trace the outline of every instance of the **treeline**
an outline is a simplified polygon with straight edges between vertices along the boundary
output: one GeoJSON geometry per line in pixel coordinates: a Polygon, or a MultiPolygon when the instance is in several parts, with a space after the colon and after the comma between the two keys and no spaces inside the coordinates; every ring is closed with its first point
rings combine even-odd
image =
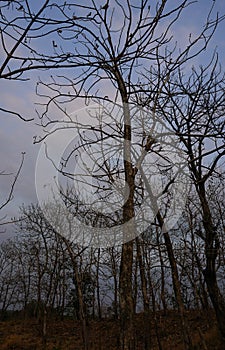
{"type": "MultiPolygon", "coordinates": [[[[1,320],[5,319],[11,315],[12,311],[19,311],[23,316],[42,317],[44,312],[62,319],[66,316],[82,319],[111,317],[116,319],[120,317],[119,290],[121,247],[101,248],[95,248],[81,247],[75,243],[68,241],[53,230],[37,205],[22,208],[21,223],[16,227],[17,235],[1,244],[0,263],[0,296],[1,320]]],[[[162,232],[155,222],[140,236],[135,239],[134,248],[132,291],[134,306],[134,312],[162,310],[166,313],[169,309],[179,309],[167,247],[162,232]]],[[[185,309],[209,309],[211,305],[204,277],[205,264],[203,232],[201,227],[200,208],[195,198],[189,197],[184,214],[170,234],[175,262],[178,272],[183,305],[185,309]]],[[[208,187],[211,209],[214,214],[220,245],[218,257],[216,262],[217,278],[222,294],[225,295],[225,286],[224,275],[225,271],[224,234],[224,185],[216,181],[208,187]]]]}

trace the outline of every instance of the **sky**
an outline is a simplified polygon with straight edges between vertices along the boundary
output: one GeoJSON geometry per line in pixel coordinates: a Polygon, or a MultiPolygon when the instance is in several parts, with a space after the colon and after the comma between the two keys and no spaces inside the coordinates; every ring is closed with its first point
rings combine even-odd
{"type": "MultiPolygon", "coordinates": [[[[35,104],[38,100],[35,91],[37,75],[32,74],[30,81],[24,82],[18,82],[11,80],[0,80],[0,98],[1,104],[19,112],[26,118],[34,118],[34,121],[29,122],[25,122],[14,116],[0,112],[0,156],[1,164],[0,171],[10,175],[0,175],[0,194],[1,202],[3,202],[9,192],[13,178],[20,164],[22,151],[26,153],[24,164],[13,194],[13,200],[1,211],[0,216],[3,221],[19,215],[18,208],[23,204],[28,205],[33,202],[36,203],[37,199],[35,187],[35,167],[40,144],[33,144],[34,136],[40,134],[40,126],[38,126],[38,119],[35,112],[36,105],[35,104]]],[[[200,29],[207,14],[207,10],[213,1],[211,0],[200,0],[197,4],[187,9],[186,14],[178,23],[174,34],[181,45],[185,45],[188,33],[195,34],[200,29]]],[[[225,22],[221,22],[208,48],[203,57],[195,62],[195,64],[200,64],[209,60],[216,45],[220,55],[221,64],[225,64],[225,47],[224,32],[225,22]]],[[[7,231],[0,234],[0,241],[14,234],[15,228],[11,225],[6,227],[0,226],[0,231],[7,231]]],[[[225,2],[222,0],[218,0],[216,4],[216,8],[222,16],[225,11],[225,2]]],[[[178,1],[172,0],[172,4],[178,1]]],[[[43,45],[47,44],[43,39],[43,45]]]]}

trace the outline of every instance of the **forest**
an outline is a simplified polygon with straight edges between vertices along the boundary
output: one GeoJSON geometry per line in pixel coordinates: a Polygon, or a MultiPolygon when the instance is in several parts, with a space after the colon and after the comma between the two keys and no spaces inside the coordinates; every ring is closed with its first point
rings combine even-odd
{"type": "Polygon", "coordinates": [[[1,169],[0,178],[8,179],[8,192],[1,186],[0,225],[1,234],[9,232],[14,233],[0,241],[0,349],[98,350],[183,349],[223,350],[225,343],[225,176],[224,170],[225,143],[225,84],[223,48],[213,44],[218,30],[224,26],[225,10],[220,1],[162,0],[89,0],[65,1],[43,0],[39,2],[28,0],[0,1],[0,77],[1,89],[17,89],[18,99],[22,95],[25,105],[32,94],[35,100],[30,115],[24,113],[18,102],[2,97],[0,111],[2,126],[6,119],[19,120],[21,126],[30,124],[36,127],[32,147],[39,148],[35,163],[34,183],[36,195],[32,203],[22,202],[17,209],[16,190],[23,178],[28,155],[20,149],[21,157],[13,176],[7,169],[1,169]],[[11,218],[11,210],[13,203],[16,214],[11,218]]]}

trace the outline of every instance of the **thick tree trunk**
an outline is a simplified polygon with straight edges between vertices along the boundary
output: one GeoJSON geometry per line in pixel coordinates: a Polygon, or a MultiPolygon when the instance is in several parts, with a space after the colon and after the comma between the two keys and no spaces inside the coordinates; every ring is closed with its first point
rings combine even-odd
{"type": "Polygon", "coordinates": [[[126,350],[133,350],[135,341],[134,336],[133,323],[134,309],[134,305],[132,289],[132,279],[133,257],[133,239],[135,230],[134,223],[134,205],[133,201],[134,195],[134,174],[133,169],[131,163],[125,160],[125,179],[129,186],[130,191],[128,199],[124,205],[123,210],[124,229],[123,227],[124,240],[128,242],[123,244],[122,251],[120,269],[120,279],[119,281],[120,299],[121,331],[121,349],[126,350]]]}
{"type": "Polygon", "coordinates": [[[123,206],[123,228],[124,242],[122,250],[120,269],[120,279],[119,283],[120,299],[121,334],[121,349],[126,350],[134,350],[134,342],[133,319],[134,308],[132,288],[132,278],[133,256],[133,242],[135,230],[134,198],[135,184],[135,171],[132,164],[131,149],[131,137],[132,133],[130,109],[129,110],[127,88],[118,67],[115,67],[115,78],[116,78],[123,103],[123,125],[124,129],[123,142],[123,157],[125,181],[129,189],[129,196],[123,206]]]}

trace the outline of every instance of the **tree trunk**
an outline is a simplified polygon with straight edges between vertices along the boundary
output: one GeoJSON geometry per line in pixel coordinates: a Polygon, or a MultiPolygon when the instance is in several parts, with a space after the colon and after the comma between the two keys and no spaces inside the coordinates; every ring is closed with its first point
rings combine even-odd
{"type": "Polygon", "coordinates": [[[178,271],[176,261],[174,255],[171,241],[168,232],[164,232],[163,234],[170,264],[172,275],[173,286],[175,297],[177,303],[178,309],[180,315],[182,331],[184,344],[185,345],[185,349],[190,349],[191,341],[189,334],[188,327],[185,318],[185,314],[184,316],[185,311],[181,292],[181,287],[179,279],[178,271]]]}
{"type": "Polygon", "coordinates": [[[96,285],[97,301],[98,317],[101,320],[102,319],[101,306],[100,289],[99,276],[99,271],[100,255],[100,248],[98,248],[97,258],[96,267],[96,285]]]}
{"type": "Polygon", "coordinates": [[[206,196],[204,183],[200,183],[198,187],[198,191],[201,202],[202,210],[203,221],[203,225],[205,230],[205,244],[206,266],[204,273],[205,280],[210,298],[214,308],[218,325],[222,338],[225,339],[225,302],[224,298],[221,294],[220,290],[218,286],[216,272],[216,259],[218,255],[219,243],[216,231],[214,227],[211,213],[208,202],[206,196]]]}
{"type": "MultiPolygon", "coordinates": [[[[168,232],[163,231],[163,236],[164,238],[165,243],[170,264],[172,275],[172,279],[174,292],[175,296],[181,321],[181,323],[183,338],[185,349],[189,349],[191,345],[191,340],[189,334],[188,327],[185,318],[184,311],[185,313],[184,306],[181,291],[181,287],[179,279],[179,277],[176,260],[173,251],[172,243],[169,236],[168,232]]],[[[159,211],[157,214],[157,219],[160,226],[162,230],[163,230],[164,226],[163,218],[162,217],[159,211]]]]}
{"type": "MultiPolygon", "coordinates": [[[[88,333],[86,316],[85,314],[83,298],[82,283],[80,276],[80,273],[78,272],[78,268],[75,254],[74,253],[73,249],[69,243],[66,238],[62,237],[64,242],[66,246],[72,263],[73,269],[74,279],[76,283],[76,287],[78,296],[79,308],[79,317],[82,323],[82,338],[83,340],[84,350],[88,350],[89,346],[88,333]]],[[[85,249],[86,248],[82,249],[85,250],[85,249]]]]}
{"type": "Polygon", "coordinates": [[[142,297],[143,299],[144,311],[147,312],[149,311],[149,299],[147,289],[147,282],[145,272],[145,267],[143,262],[142,255],[140,247],[140,242],[139,238],[136,238],[137,257],[140,271],[141,285],[142,297]]]}
{"type": "Polygon", "coordinates": [[[117,278],[118,278],[117,274],[117,270],[116,261],[114,254],[114,247],[110,248],[111,255],[112,273],[114,284],[114,295],[113,306],[113,310],[114,318],[117,319],[118,319],[118,293],[119,289],[118,286],[118,282],[117,278]]]}
{"type": "Polygon", "coordinates": [[[173,251],[173,249],[169,234],[165,229],[164,220],[162,216],[158,207],[157,201],[153,195],[152,190],[147,181],[144,173],[142,171],[142,174],[146,187],[151,199],[152,205],[157,212],[156,217],[158,224],[163,233],[165,243],[170,264],[172,275],[172,279],[174,292],[180,316],[183,338],[185,349],[189,349],[191,344],[191,340],[189,336],[188,327],[186,323],[184,312],[184,306],[181,292],[181,288],[177,266],[176,260],[173,251]]]}
{"type": "Polygon", "coordinates": [[[133,318],[133,310],[134,310],[133,306],[132,283],[132,271],[133,251],[133,240],[124,244],[122,248],[121,264],[120,269],[120,312],[121,326],[120,345],[122,350],[134,350],[134,341],[133,318]]]}
{"type": "Polygon", "coordinates": [[[158,246],[159,258],[160,262],[161,276],[161,290],[160,297],[162,302],[164,313],[165,314],[166,314],[167,308],[166,300],[165,295],[165,281],[164,264],[161,249],[160,245],[159,232],[158,227],[156,227],[156,237],[158,246]]]}
{"type": "Polygon", "coordinates": [[[123,227],[124,243],[122,249],[120,272],[119,291],[120,289],[120,304],[121,326],[121,350],[134,350],[134,345],[133,316],[134,310],[133,304],[132,281],[133,253],[133,242],[135,230],[134,196],[135,186],[135,169],[133,168],[131,154],[131,136],[132,132],[130,111],[128,103],[128,95],[126,86],[118,67],[115,67],[115,71],[114,74],[116,79],[123,103],[123,148],[123,157],[125,181],[129,189],[129,196],[123,206],[123,227]]]}
{"type": "Polygon", "coordinates": [[[145,345],[145,349],[149,349],[150,347],[151,336],[150,329],[151,331],[150,322],[150,318],[149,299],[147,287],[147,281],[145,271],[145,267],[144,262],[142,258],[142,255],[139,238],[136,238],[137,256],[140,271],[141,285],[142,296],[143,300],[144,312],[144,317],[145,345]]]}
{"type": "Polygon", "coordinates": [[[84,350],[88,350],[89,346],[88,345],[88,337],[87,324],[84,307],[83,297],[82,286],[82,282],[80,278],[80,274],[78,272],[77,265],[75,262],[74,271],[74,275],[76,283],[77,291],[78,295],[79,307],[79,316],[82,323],[82,335],[84,346],[84,350]]]}

